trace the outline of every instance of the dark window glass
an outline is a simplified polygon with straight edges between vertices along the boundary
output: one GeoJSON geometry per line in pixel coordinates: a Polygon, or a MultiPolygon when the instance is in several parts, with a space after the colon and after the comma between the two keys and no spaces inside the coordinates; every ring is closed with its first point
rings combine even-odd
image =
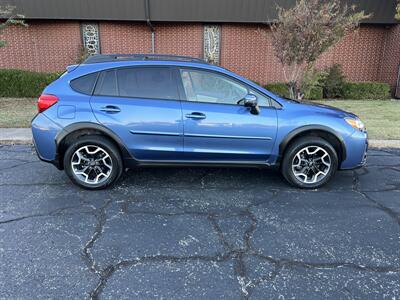
{"type": "Polygon", "coordinates": [[[97,83],[96,86],[94,94],[96,95],[107,96],[118,96],[117,89],[116,74],[115,70],[110,70],[112,71],[103,71],[100,75],[97,83]]]}
{"type": "Polygon", "coordinates": [[[170,99],[179,99],[178,95],[177,86],[170,68],[154,67],[141,68],[135,68],[121,69],[117,71],[119,94],[120,96],[136,98],[170,99]]]}
{"type": "Polygon", "coordinates": [[[76,91],[84,94],[91,95],[93,90],[94,85],[96,81],[98,72],[92,73],[78,78],[71,81],[71,88],[76,91]]]}

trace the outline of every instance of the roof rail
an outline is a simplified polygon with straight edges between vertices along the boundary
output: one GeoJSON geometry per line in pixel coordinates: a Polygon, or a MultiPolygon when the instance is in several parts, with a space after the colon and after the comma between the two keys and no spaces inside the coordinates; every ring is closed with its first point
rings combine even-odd
{"type": "Polygon", "coordinates": [[[121,61],[132,61],[143,60],[141,61],[150,60],[173,61],[194,62],[207,64],[207,62],[201,59],[187,56],[168,55],[160,54],[109,54],[101,55],[100,54],[91,56],[84,61],[84,64],[89,64],[106,62],[121,61]]]}

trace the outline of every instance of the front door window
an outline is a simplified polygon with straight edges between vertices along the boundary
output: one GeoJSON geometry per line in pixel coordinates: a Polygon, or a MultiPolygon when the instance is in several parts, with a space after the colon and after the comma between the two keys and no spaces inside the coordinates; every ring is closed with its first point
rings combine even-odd
{"type": "Polygon", "coordinates": [[[216,73],[197,70],[181,70],[181,76],[187,99],[189,101],[224,104],[237,104],[237,102],[245,97],[248,92],[246,87],[231,79],[225,76],[220,75],[216,73]]]}

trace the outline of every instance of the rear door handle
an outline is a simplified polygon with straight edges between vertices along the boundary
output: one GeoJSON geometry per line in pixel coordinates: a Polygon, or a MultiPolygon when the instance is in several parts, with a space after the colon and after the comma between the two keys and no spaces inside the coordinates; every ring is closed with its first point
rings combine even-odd
{"type": "Polygon", "coordinates": [[[206,117],[206,115],[202,113],[198,112],[193,112],[189,114],[186,114],[185,116],[186,118],[197,119],[205,119],[206,117]]]}
{"type": "Polygon", "coordinates": [[[119,107],[110,105],[108,105],[106,106],[101,108],[100,111],[106,112],[109,113],[117,113],[121,111],[119,107]]]}

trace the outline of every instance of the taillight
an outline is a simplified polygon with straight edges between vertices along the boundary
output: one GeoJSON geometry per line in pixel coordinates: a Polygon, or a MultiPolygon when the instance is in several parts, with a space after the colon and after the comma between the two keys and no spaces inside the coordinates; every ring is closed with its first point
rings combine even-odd
{"type": "Polygon", "coordinates": [[[39,97],[38,102],[38,112],[40,113],[46,110],[53,105],[58,102],[58,98],[56,96],[52,95],[49,95],[43,94],[39,97]]]}

